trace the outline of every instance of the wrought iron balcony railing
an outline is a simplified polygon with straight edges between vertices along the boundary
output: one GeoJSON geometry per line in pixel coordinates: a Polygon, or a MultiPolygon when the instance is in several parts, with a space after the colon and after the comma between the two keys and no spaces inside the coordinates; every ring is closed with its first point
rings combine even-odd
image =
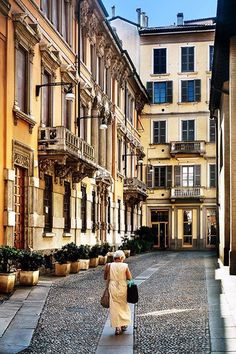
{"type": "Polygon", "coordinates": [[[170,143],[170,154],[174,155],[177,154],[195,154],[204,155],[206,151],[205,146],[205,141],[198,141],[188,142],[174,141],[170,143]]]}
{"type": "Polygon", "coordinates": [[[176,188],[171,188],[171,199],[184,198],[203,198],[203,188],[201,187],[174,187],[176,188]]]}

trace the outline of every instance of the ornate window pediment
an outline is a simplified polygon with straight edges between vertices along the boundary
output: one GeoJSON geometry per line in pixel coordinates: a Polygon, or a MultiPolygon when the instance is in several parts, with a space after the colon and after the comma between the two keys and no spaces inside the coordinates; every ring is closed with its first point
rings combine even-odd
{"type": "Polygon", "coordinates": [[[0,3],[0,12],[5,16],[7,16],[9,12],[11,7],[10,3],[6,0],[2,0],[0,3]]]}
{"type": "Polygon", "coordinates": [[[54,71],[58,68],[59,68],[61,64],[61,60],[59,51],[55,50],[52,45],[44,42],[41,42],[40,45],[40,50],[42,58],[42,63],[49,68],[54,71]]]}
{"type": "Polygon", "coordinates": [[[38,24],[34,23],[28,23],[26,20],[28,16],[24,13],[16,13],[12,15],[15,31],[15,39],[20,42],[24,42],[31,50],[38,43],[40,42],[41,38],[41,33],[40,33],[38,24]]]}

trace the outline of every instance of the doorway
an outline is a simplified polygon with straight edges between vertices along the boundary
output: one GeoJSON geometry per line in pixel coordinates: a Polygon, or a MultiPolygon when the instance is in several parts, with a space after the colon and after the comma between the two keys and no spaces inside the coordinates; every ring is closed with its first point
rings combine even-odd
{"type": "Polygon", "coordinates": [[[152,212],[151,210],[151,215],[152,229],[154,230],[154,234],[156,235],[154,243],[154,247],[160,248],[161,249],[165,249],[169,247],[169,231],[168,233],[169,227],[169,214],[168,210],[161,211],[157,210],[153,210],[152,212]]]}
{"type": "Polygon", "coordinates": [[[26,182],[27,170],[21,167],[15,166],[15,173],[14,196],[15,218],[14,242],[14,246],[18,249],[23,249],[27,247],[26,242],[26,227],[28,220],[26,209],[27,207],[26,199],[27,201],[27,189],[26,182]]]}

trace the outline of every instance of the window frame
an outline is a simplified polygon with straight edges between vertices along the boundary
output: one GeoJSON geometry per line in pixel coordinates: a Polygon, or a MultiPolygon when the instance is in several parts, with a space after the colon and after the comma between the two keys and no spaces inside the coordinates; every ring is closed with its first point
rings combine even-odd
{"type": "Polygon", "coordinates": [[[164,189],[171,188],[172,184],[172,166],[170,165],[163,165],[159,166],[153,166],[152,181],[152,188],[157,189],[164,189]],[[161,185],[161,170],[164,170],[165,178],[164,176],[165,181],[164,185],[161,185]],[[169,173],[168,169],[171,168],[171,179],[169,183],[168,174],[169,173]],[[156,183],[156,171],[160,171],[158,173],[158,183],[156,183]]]}
{"type": "MultiPolygon", "coordinates": [[[[156,145],[159,144],[166,144],[167,142],[167,120],[154,120],[152,121],[151,122],[151,132],[152,136],[151,138],[152,144],[156,145]],[[161,140],[162,139],[159,139],[159,142],[155,142],[154,139],[154,125],[155,123],[159,123],[161,122],[165,122],[165,138],[163,143],[161,140]]],[[[160,138],[161,134],[159,132],[158,137],[160,138]]],[[[160,129],[159,127],[158,129],[160,129]]]]}
{"type": "Polygon", "coordinates": [[[45,185],[43,197],[43,204],[45,221],[44,224],[44,233],[50,233],[52,232],[53,224],[53,185],[52,176],[50,175],[45,174],[44,177],[45,185]],[[45,215],[48,214],[48,217],[45,215]],[[48,210],[47,212],[45,211],[48,210]]]}
{"type": "Polygon", "coordinates": [[[212,143],[216,143],[216,124],[214,119],[210,119],[209,117],[209,142],[212,143]],[[211,131],[212,129],[211,124],[213,125],[214,123],[214,139],[211,138],[211,134],[212,136],[211,131]]]}
{"type": "Polygon", "coordinates": [[[63,207],[64,225],[64,232],[66,233],[70,233],[71,225],[71,189],[70,182],[66,181],[64,181],[64,188],[63,207]]]}
{"type": "Polygon", "coordinates": [[[217,175],[216,164],[217,163],[212,164],[214,163],[210,163],[209,166],[208,170],[209,172],[209,179],[208,184],[209,182],[209,188],[216,188],[217,175]],[[212,173],[213,171],[210,170],[214,167],[214,178],[212,180],[212,173]]]}
{"type": "Polygon", "coordinates": [[[210,44],[208,47],[208,71],[210,71],[211,73],[212,69],[214,56],[214,44],[210,44]],[[211,56],[211,48],[213,48],[212,59],[211,56]]]}
{"type": "Polygon", "coordinates": [[[168,56],[168,49],[166,48],[161,47],[157,48],[153,48],[152,55],[152,74],[155,75],[160,75],[167,74],[168,70],[167,72],[168,64],[167,60],[168,56]],[[155,51],[162,51],[160,50],[165,50],[165,72],[155,72],[155,55],[155,51]]]}
{"type": "MultiPolygon", "coordinates": [[[[196,124],[196,120],[194,119],[187,119],[183,118],[185,119],[181,119],[180,129],[180,133],[181,141],[186,142],[191,142],[196,141],[196,131],[197,133],[196,124]],[[193,136],[194,134],[193,140],[188,140],[190,139],[184,140],[183,137],[183,122],[187,122],[187,126],[189,121],[190,123],[190,121],[194,123],[193,136]]],[[[189,128],[187,128],[187,134],[189,138],[189,128]]]]}
{"type": "MultiPolygon", "coordinates": [[[[195,72],[196,70],[196,47],[192,45],[188,45],[190,46],[181,46],[180,51],[180,72],[182,73],[195,72]],[[188,64],[188,70],[183,70],[183,55],[182,50],[185,49],[191,49],[189,48],[193,48],[193,70],[189,70],[189,63],[188,64]]],[[[189,60],[187,61],[189,62],[189,60]]]]}
{"type": "Polygon", "coordinates": [[[192,247],[193,245],[193,209],[183,209],[183,246],[188,247],[192,247]],[[184,225],[187,223],[189,223],[189,220],[187,221],[184,220],[184,213],[186,212],[191,212],[191,220],[190,218],[191,226],[191,234],[187,235],[185,235],[185,229],[184,225]],[[190,242],[185,242],[185,238],[190,238],[190,242]]]}
{"type": "Polygon", "coordinates": [[[181,79],[180,82],[180,99],[180,103],[186,103],[201,102],[201,95],[202,87],[201,79],[181,79]],[[189,82],[193,82],[194,85],[193,90],[194,94],[194,98],[193,100],[189,100],[189,87],[187,87],[188,95],[188,100],[183,100],[183,83],[191,83],[189,82]],[[198,82],[200,83],[199,88],[200,86],[199,99],[196,99],[196,97],[198,93],[196,91],[196,82],[198,82]]]}
{"type": "Polygon", "coordinates": [[[81,232],[84,233],[86,232],[87,228],[87,195],[86,186],[82,185],[81,186],[81,232]]]}

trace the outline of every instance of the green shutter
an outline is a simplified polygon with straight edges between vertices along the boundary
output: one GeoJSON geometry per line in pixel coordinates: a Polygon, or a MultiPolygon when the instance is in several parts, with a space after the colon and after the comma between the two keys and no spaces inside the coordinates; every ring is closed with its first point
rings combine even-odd
{"type": "Polygon", "coordinates": [[[153,82],[147,82],[146,85],[147,91],[150,98],[150,103],[153,103],[153,82]]]}
{"type": "Polygon", "coordinates": [[[195,100],[196,102],[200,102],[201,100],[201,80],[195,80],[195,100]]]}
{"type": "Polygon", "coordinates": [[[181,174],[181,167],[179,166],[174,166],[175,178],[175,187],[177,187],[181,186],[180,180],[181,174]]]}
{"type": "Polygon", "coordinates": [[[171,81],[167,81],[166,86],[167,84],[167,101],[168,103],[172,103],[173,101],[173,82],[171,81]]]}
{"type": "Polygon", "coordinates": [[[148,188],[153,188],[153,171],[150,171],[154,168],[150,165],[148,165],[146,171],[147,171],[147,175],[146,179],[147,183],[146,183],[148,188]]]}
{"type": "Polygon", "coordinates": [[[188,81],[181,81],[181,102],[188,102],[188,81]]]}
{"type": "Polygon", "coordinates": [[[172,166],[167,166],[167,187],[172,187],[172,166]]]}
{"type": "Polygon", "coordinates": [[[195,165],[194,168],[194,186],[201,186],[201,165],[195,165]]]}

